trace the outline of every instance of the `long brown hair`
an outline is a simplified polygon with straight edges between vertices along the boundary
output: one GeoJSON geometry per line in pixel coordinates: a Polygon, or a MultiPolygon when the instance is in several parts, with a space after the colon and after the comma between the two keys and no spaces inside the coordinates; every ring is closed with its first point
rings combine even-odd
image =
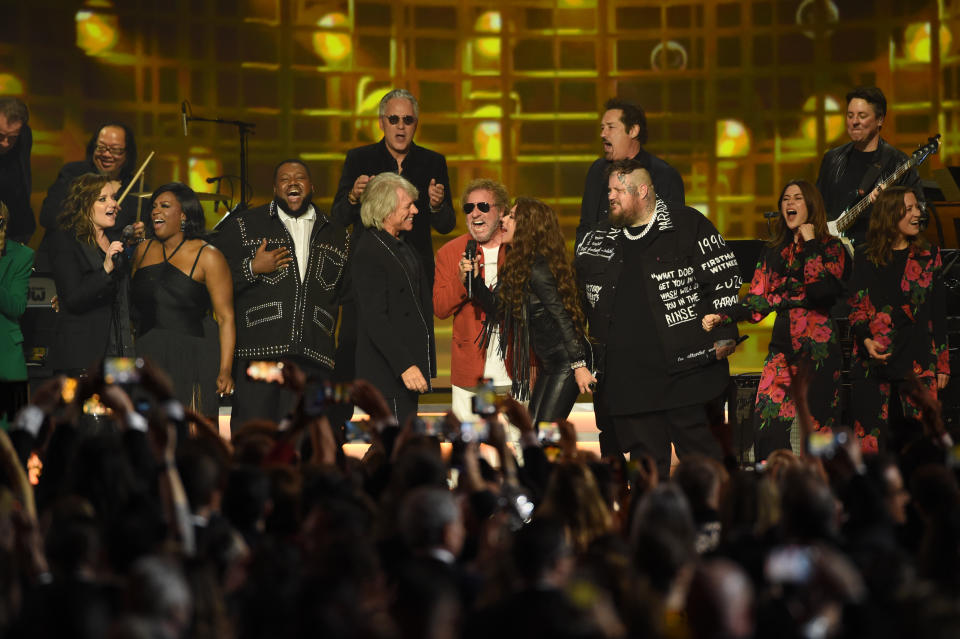
{"type": "MultiPolygon", "coordinates": [[[[866,237],[866,246],[865,253],[870,262],[877,266],[882,266],[888,263],[892,257],[893,246],[901,234],[898,225],[906,214],[905,196],[912,191],[904,187],[891,187],[882,191],[874,202],[870,215],[870,221],[866,237]]],[[[926,241],[919,235],[913,238],[908,238],[908,243],[917,242],[922,245],[926,241]]]]}
{"type": "Polygon", "coordinates": [[[71,231],[75,234],[78,241],[92,245],[96,245],[96,232],[92,219],[93,206],[104,186],[113,179],[104,175],[89,173],[78,177],[71,182],[69,193],[63,204],[63,209],[58,218],[58,227],[65,231],[71,231]]]}
{"type": "Polygon", "coordinates": [[[783,198],[787,189],[791,186],[796,185],[802,193],[807,209],[807,223],[813,224],[816,240],[822,240],[829,236],[827,225],[825,206],[821,193],[814,185],[805,180],[792,180],[784,186],[777,201],[777,209],[779,214],[773,222],[771,239],[767,242],[769,246],[774,247],[779,246],[793,239],[792,232],[787,226],[783,216],[783,198]]]}
{"type": "Polygon", "coordinates": [[[573,270],[566,256],[565,244],[556,213],[546,204],[536,199],[520,197],[515,201],[515,232],[511,247],[507,253],[502,266],[498,271],[498,285],[501,308],[505,314],[510,314],[517,319],[521,319],[532,266],[536,258],[541,256],[545,258],[556,281],[564,307],[581,336],[585,333],[585,317],[581,309],[573,270]]]}

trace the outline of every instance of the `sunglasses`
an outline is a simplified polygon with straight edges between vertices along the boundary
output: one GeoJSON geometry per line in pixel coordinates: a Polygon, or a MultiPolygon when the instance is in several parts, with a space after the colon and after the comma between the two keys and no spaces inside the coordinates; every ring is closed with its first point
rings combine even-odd
{"type": "Polygon", "coordinates": [[[388,116],[385,116],[390,125],[397,125],[402,118],[403,123],[408,126],[412,125],[417,121],[416,117],[410,115],[406,115],[401,118],[400,116],[396,115],[392,115],[388,116]]]}
{"type": "Polygon", "coordinates": [[[473,211],[475,206],[480,212],[485,213],[489,212],[491,208],[492,204],[485,202],[479,202],[475,204],[473,203],[464,203],[462,207],[465,214],[469,214],[473,211]]]}

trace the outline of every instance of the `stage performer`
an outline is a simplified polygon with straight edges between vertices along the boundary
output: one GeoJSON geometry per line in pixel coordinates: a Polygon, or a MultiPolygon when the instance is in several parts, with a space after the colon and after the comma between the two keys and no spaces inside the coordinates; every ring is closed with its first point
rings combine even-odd
{"type": "Polygon", "coordinates": [[[0,201],[6,204],[8,211],[7,239],[23,244],[27,244],[36,228],[36,220],[30,204],[30,196],[32,192],[32,177],[31,170],[32,132],[28,123],[29,113],[26,105],[18,98],[11,96],[0,96],[0,201]]]}
{"type": "Polygon", "coordinates": [[[748,321],[755,324],[772,312],[777,313],[756,399],[756,409],[754,414],[755,458],[760,461],[777,449],[790,448],[790,428],[796,415],[796,406],[790,392],[791,379],[800,364],[813,367],[808,401],[816,429],[833,428],[840,424],[840,375],[842,356],[835,323],[828,311],[843,294],[849,266],[846,252],[839,240],[828,234],[823,199],[812,184],[802,180],[789,182],[780,193],[780,215],[773,224],[773,233],[758,263],[747,295],[729,309],[703,316],[702,324],[705,331],[736,322],[748,321]]]}
{"type": "Polygon", "coordinates": [[[151,238],[139,245],[134,253],[131,286],[131,301],[135,327],[135,345],[138,356],[147,357],[170,375],[177,398],[183,403],[208,416],[218,416],[219,406],[217,394],[233,394],[232,367],[236,333],[234,321],[233,286],[229,266],[221,252],[205,240],[204,211],[193,190],[181,183],[169,183],[158,188],[151,197],[151,238]],[[211,348],[204,336],[204,322],[212,306],[219,328],[217,345],[211,348]]]}
{"type": "Polygon", "coordinates": [[[588,171],[582,199],[580,220],[576,232],[576,240],[578,244],[586,232],[606,223],[609,217],[607,170],[612,162],[631,158],[639,162],[650,173],[657,196],[668,204],[682,207],[685,203],[684,184],[679,172],[666,162],[643,148],[648,138],[646,115],[642,107],[633,103],[613,97],[605,105],[600,125],[603,157],[595,161],[588,171]]]}
{"type": "Polygon", "coordinates": [[[470,182],[465,189],[462,199],[468,233],[448,242],[437,251],[433,291],[433,304],[435,316],[443,320],[453,315],[451,361],[451,410],[462,421],[474,421],[470,400],[481,378],[491,379],[494,386],[502,392],[508,392],[511,381],[502,358],[498,355],[499,335],[493,334],[489,345],[485,348],[480,339],[486,312],[473,300],[460,276],[460,264],[470,240],[474,241],[473,251],[477,258],[483,282],[490,288],[494,288],[506,251],[501,242],[501,219],[508,206],[509,196],[504,185],[491,179],[477,179],[470,182]]]}
{"type": "Polygon", "coordinates": [[[340,302],[344,292],[345,268],[350,248],[349,234],[343,226],[329,219],[311,203],[313,186],[309,168],[299,158],[279,162],[274,171],[274,199],[268,204],[232,215],[221,226],[218,236],[211,239],[227,258],[233,278],[236,327],[235,380],[231,426],[237,428],[248,420],[258,418],[278,420],[292,408],[293,394],[281,386],[248,379],[245,373],[250,361],[291,359],[304,370],[312,386],[329,379],[334,365],[334,337],[340,302]]]}
{"type": "Polygon", "coordinates": [[[58,256],[53,265],[59,308],[56,319],[56,334],[50,356],[52,370],[72,376],[79,376],[105,356],[133,356],[133,344],[129,310],[129,266],[122,242],[110,240],[106,232],[115,225],[118,215],[117,198],[117,183],[107,176],[87,173],[76,178],[71,184],[59,221],[59,227],[51,236],[51,250],[58,256]]]}
{"type": "Polygon", "coordinates": [[[519,198],[504,220],[503,243],[510,246],[501,268],[495,290],[491,292],[480,277],[472,275],[475,264],[464,257],[460,266],[465,278],[472,276],[475,293],[487,314],[486,336],[500,335],[498,356],[511,362],[512,394],[521,401],[529,399],[528,409],[534,424],[566,420],[580,393],[590,393],[597,380],[590,371],[591,350],[585,336],[585,317],[581,308],[575,276],[565,252],[564,240],[556,214],[546,203],[530,198],[519,198]],[[531,366],[538,372],[531,393],[530,388],[531,366]],[[530,362],[531,349],[536,360],[530,362]]]}
{"type": "Polygon", "coordinates": [[[913,374],[935,395],[948,384],[950,372],[946,335],[945,295],[940,251],[919,235],[921,214],[915,192],[901,187],[893,187],[880,194],[875,203],[864,250],[857,252],[851,283],[850,320],[855,337],[851,375],[852,389],[851,412],[855,430],[863,439],[864,448],[887,447],[887,425],[898,415],[915,416],[920,412],[904,391],[902,382],[913,374]]]}
{"type": "MultiPolygon", "coordinates": [[[[876,184],[893,173],[897,166],[908,160],[908,156],[882,139],[880,133],[888,109],[883,91],[875,87],[857,87],[847,94],[846,128],[850,142],[827,151],[821,163],[816,185],[823,197],[828,220],[833,220],[868,194],[873,198],[876,184]]],[[[865,240],[871,212],[868,208],[846,234],[852,239],[855,246],[865,240]]],[[[915,189],[919,186],[920,178],[915,168],[911,168],[897,181],[897,185],[915,189]]]]}
{"type": "Polygon", "coordinates": [[[432,287],[421,260],[402,236],[403,231],[410,231],[419,212],[416,203],[418,196],[417,188],[404,178],[392,172],[384,172],[370,180],[362,195],[362,221],[367,230],[360,234],[351,264],[353,293],[358,313],[356,363],[357,377],[373,384],[387,400],[396,419],[402,423],[416,413],[420,394],[430,391],[430,378],[435,377],[436,357],[432,316],[432,287]]]}
{"type": "MultiPolygon", "coordinates": [[[[126,188],[138,168],[137,161],[137,147],[133,131],[126,124],[112,122],[102,125],[87,143],[85,160],[68,163],[61,168],[55,181],[48,190],[41,207],[40,224],[49,230],[54,229],[73,180],[82,175],[89,173],[99,174],[118,181],[118,195],[126,188]]],[[[150,217],[145,207],[141,210],[141,199],[128,195],[117,212],[116,223],[106,231],[109,240],[120,240],[124,227],[141,222],[136,228],[142,238],[143,223],[150,217]]]]}
{"type": "Polygon", "coordinates": [[[736,325],[721,327],[712,338],[701,330],[700,317],[735,305],[740,281],[736,258],[712,223],[694,208],[668,204],[657,197],[649,172],[632,158],[611,164],[609,180],[610,223],[588,233],[577,247],[575,264],[592,338],[604,345],[606,354],[596,398],[602,412],[610,416],[621,450],[635,455],[650,454],[663,478],[669,471],[671,441],[681,458],[694,452],[720,459],[721,447],[709,430],[705,405],[726,392],[730,376],[726,357],[735,350],[736,325]]]}

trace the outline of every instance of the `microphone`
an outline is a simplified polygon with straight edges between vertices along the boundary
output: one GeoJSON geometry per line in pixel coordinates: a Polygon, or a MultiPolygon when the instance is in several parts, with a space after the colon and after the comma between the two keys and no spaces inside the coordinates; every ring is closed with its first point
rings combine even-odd
{"type": "Polygon", "coordinates": [[[763,217],[766,219],[773,219],[779,216],[781,212],[777,211],[769,211],[763,213],[763,217]]]}
{"type": "MultiPolygon", "coordinates": [[[[466,258],[472,261],[477,256],[477,242],[474,238],[467,241],[465,253],[466,258]]],[[[472,288],[472,283],[475,273],[471,272],[468,276],[466,286],[469,298],[473,299],[472,288]]]]}
{"type": "Polygon", "coordinates": [[[185,101],[181,103],[182,122],[183,132],[185,137],[189,136],[188,135],[188,119],[186,107],[186,103],[185,101]]]}

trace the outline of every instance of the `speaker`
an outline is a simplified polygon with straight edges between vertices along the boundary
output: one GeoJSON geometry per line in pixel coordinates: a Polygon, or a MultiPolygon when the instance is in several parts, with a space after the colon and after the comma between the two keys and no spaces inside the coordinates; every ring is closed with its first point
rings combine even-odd
{"type": "Polygon", "coordinates": [[[57,294],[53,278],[32,276],[29,281],[28,287],[27,306],[24,314],[21,318],[20,324],[24,339],[23,346],[29,379],[41,379],[52,376],[52,371],[49,367],[49,353],[54,340],[56,329],[56,314],[52,307],[51,300],[57,294]]]}

